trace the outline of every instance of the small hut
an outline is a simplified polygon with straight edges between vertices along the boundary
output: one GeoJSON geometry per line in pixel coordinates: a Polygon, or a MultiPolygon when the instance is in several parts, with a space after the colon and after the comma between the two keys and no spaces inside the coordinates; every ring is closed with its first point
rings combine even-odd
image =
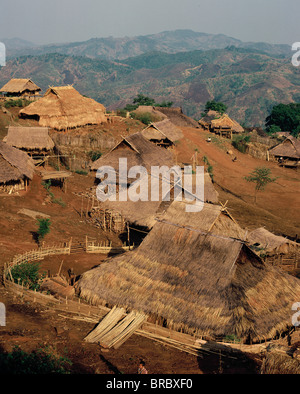
{"type": "Polygon", "coordinates": [[[224,136],[227,138],[231,138],[232,140],[232,135],[235,134],[239,134],[244,132],[244,130],[242,126],[237,122],[229,117],[228,114],[224,114],[219,118],[213,119],[211,122],[211,131],[222,136],[224,136]]]}
{"type": "Polygon", "coordinates": [[[219,118],[223,115],[219,113],[219,112],[211,110],[209,110],[198,122],[205,130],[210,131],[211,124],[212,120],[219,118]]]}
{"type": "Polygon", "coordinates": [[[293,168],[298,168],[300,161],[300,140],[292,136],[290,136],[281,143],[270,149],[269,152],[270,156],[274,158],[281,166],[293,168]]]}
{"type": "Polygon", "coordinates": [[[300,264],[300,245],[296,242],[292,241],[287,238],[273,234],[263,227],[254,230],[247,235],[247,240],[250,246],[255,252],[261,256],[267,261],[275,265],[281,266],[281,268],[293,271],[293,270],[298,268],[298,264],[300,264]]]}
{"type": "Polygon", "coordinates": [[[181,107],[155,107],[157,111],[158,111],[169,119],[172,123],[178,127],[186,127],[199,128],[199,126],[198,122],[183,113],[183,111],[181,107]]]}
{"type": "Polygon", "coordinates": [[[92,99],[83,96],[71,86],[62,86],[60,87],[50,87],[42,98],[35,102],[30,104],[19,112],[20,117],[25,118],[30,118],[38,120],[41,127],[49,127],[58,130],[65,130],[93,124],[107,123],[107,118],[105,114],[106,110],[104,106],[92,99]]]}
{"type": "Polygon", "coordinates": [[[26,189],[29,181],[33,178],[35,168],[34,164],[32,160],[26,153],[19,150],[1,141],[0,142],[0,192],[11,193],[20,190],[26,189]]]}
{"type": "Polygon", "coordinates": [[[204,337],[216,340],[223,339],[227,336],[235,336],[243,342],[251,342],[269,339],[291,327],[291,306],[300,296],[300,280],[293,277],[265,263],[238,237],[239,233],[233,226],[234,222],[225,213],[215,212],[216,208],[208,208],[199,213],[186,213],[184,203],[174,202],[172,209],[167,211],[165,216],[159,220],[137,249],[107,260],[97,267],[83,274],[78,283],[77,290],[80,296],[95,304],[124,307],[128,312],[133,310],[145,313],[149,316],[148,321],[155,322],[171,329],[192,335],[195,339],[204,337]],[[218,219],[213,223],[214,218],[218,219]]]}
{"type": "Polygon", "coordinates": [[[141,132],[138,132],[124,138],[108,153],[92,163],[91,170],[96,171],[102,166],[112,166],[117,171],[119,167],[119,158],[127,158],[128,168],[138,165],[143,166],[148,170],[153,166],[158,166],[162,165],[173,166],[175,161],[173,153],[153,144],[145,138],[141,132]]]}
{"type": "Polygon", "coordinates": [[[32,80],[28,79],[12,79],[4,85],[0,90],[0,92],[4,93],[6,97],[13,98],[20,98],[29,100],[33,100],[36,99],[39,95],[40,90],[41,92],[41,88],[36,85],[32,80]]]}
{"type": "Polygon", "coordinates": [[[176,141],[178,141],[183,138],[183,134],[181,130],[176,126],[168,119],[158,122],[152,123],[140,133],[148,140],[152,142],[161,147],[166,148],[173,147],[176,141]]]}
{"type": "Polygon", "coordinates": [[[204,117],[200,119],[199,124],[205,129],[216,134],[223,136],[227,138],[232,138],[232,135],[235,134],[243,133],[244,131],[243,127],[239,123],[232,119],[225,113],[221,114],[216,111],[209,110],[204,117]]]}
{"type": "Polygon", "coordinates": [[[23,127],[9,126],[7,136],[2,140],[9,145],[24,151],[28,153],[32,157],[38,161],[43,158],[48,154],[49,154],[54,147],[54,143],[49,135],[49,129],[45,127],[23,127]]]}

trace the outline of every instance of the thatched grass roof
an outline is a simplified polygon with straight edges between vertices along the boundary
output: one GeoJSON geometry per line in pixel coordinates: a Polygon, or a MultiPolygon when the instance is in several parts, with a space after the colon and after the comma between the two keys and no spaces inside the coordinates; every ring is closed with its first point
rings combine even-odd
{"type": "Polygon", "coordinates": [[[228,114],[224,114],[219,118],[218,118],[211,120],[211,128],[230,128],[233,132],[240,133],[244,132],[244,130],[242,126],[237,122],[229,117],[228,114]]]}
{"type": "Polygon", "coordinates": [[[33,160],[26,153],[15,148],[10,146],[4,142],[0,141],[0,182],[5,183],[13,181],[17,181],[25,178],[25,177],[32,180],[35,168],[33,160]]]}
{"type": "Polygon", "coordinates": [[[294,159],[300,159],[300,139],[298,139],[292,136],[287,137],[283,142],[272,148],[269,151],[270,154],[275,156],[286,157],[294,159]]]}
{"type": "Polygon", "coordinates": [[[199,120],[199,124],[205,127],[207,127],[211,125],[211,121],[215,119],[220,118],[222,116],[219,112],[211,110],[210,110],[199,120]]]}
{"type": "Polygon", "coordinates": [[[33,82],[29,79],[12,79],[4,85],[0,90],[0,92],[13,93],[22,93],[26,91],[34,92],[41,91],[41,88],[40,88],[33,82]]]}
{"type": "Polygon", "coordinates": [[[157,111],[164,115],[175,125],[179,127],[190,127],[197,128],[199,127],[198,122],[195,121],[195,120],[188,116],[184,114],[181,107],[155,107],[157,111]]]}
{"type": "Polygon", "coordinates": [[[166,139],[173,143],[183,138],[183,134],[181,130],[168,119],[159,122],[155,122],[151,124],[147,127],[141,132],[144,137],[149,140],[166,140],[166,139]]]}
{"type": "Polygon", "coordinates": [[[128,168],[136,165],[143,166],[148,169],[152,166],[160,166],[162,165],[173,166],[175,159],[173,153],[155,145],[149,141],[139,132],[122,139],[111,151],[94,162],[91,167],[91,170],[98,170],[99,167],[104,166],[111,166],[117,170],[119,167],[119,158],[127,158],[128,168]]]}
{"type": "Polygon", "coordinates": [[[206,335],[216,338],[220,336],[233,335],[245,339],[250,337],[254,340],[269,338],[291,325],[291,306],[300,296],[300,281],[265,263],[246,246],[242,241],[227,237],[226,233],[218,234],[219,230],[207,232],[201,230],[202,226],[207,229],[209,224],[205,217],[201,222],[193,218],[194,213],[186,214],[184,208],[180,207],[176,215],[178,203],[174,204],[174,209],[167,212],[164,220],[157,223],[139,247],[135,250],[107,260],[99,266],[83,274],[78,283],[78,291],[80,295],[95,304],[105,304],[111,307],[115,305],[124,307],[130,310],[142,311],[165,326],[191,334],[206,335]]]}
{"type": "Polygon", "coordinates": [[[107,119],[105,115],[106,110],[104,106],[92,99],[83,96],[71,86],[63,86],[59,87],[50,87],[42,98],[35,102],[30,104],[19,112],[20,116],[25,117],[38,117],[40,126],[45,127],[50,127],[59,130],[65,130],[69,128],[74,128],[90,124],[99,124],[107,122],[107,119]]]}
{"type": "Polygon", "coordinates": [[[8,133],[3,141],[9,145],[20,149],[33,150],[44,150],[48,151],[54,148],[54,143],[49,135],[49,130],[45,127],[23,127],[9,126],[8,133]]]}
{"type": "Polygon", "coordinates": [[[254,230],[248,234],[247,239],[250,245],[255,246],[258,248],[262,248],[265,252],[270,253],[281,253],[285,252],[288,253],[292,249],[300,249],[300,245],[284,237],[275,235],[262,227],[254,230]]]}

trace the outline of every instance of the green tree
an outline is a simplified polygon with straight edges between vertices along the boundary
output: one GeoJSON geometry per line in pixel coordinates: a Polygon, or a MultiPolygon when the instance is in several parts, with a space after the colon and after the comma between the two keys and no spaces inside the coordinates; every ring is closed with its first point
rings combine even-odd
{"type": "Polygon", "coordinates": [[[210,110],[216,111],[220,113],[221,114],[225,113],[227,109],[227,107],[224,103],[220,102],[217,102],[214,100],[210,101],[207,101],[204,112],[206,113],[210,110]]]}
{"type": "Polygon", "coordinates": [[[266,186],[270,183],[275,182],[277,178],[272,178],[271,175],[271,170],[265,167],[256,167],[254,171],[244,178],[246,181],[255,183],[255,203],[257,200],[257,192],[265,190],[266,186]]]}
{"type": "Polygon", "coordinates": [[[51,224],[50,219],[46,218],[47,219],[38,219],[38,221],[37,223],[39,227],[37,232],[38,240],[39,244],[50,231],[50,226],[51,224]]]}
{"type": "Polygon", "coordinates": [[[155,100],[147,96],[145,96],[142,94],[138,94],[133,100],[133,104],[137,104],[138,106],[142,105],[147,106],[154,106],[155,104],[155,100]]]}
{"type": "Polygon", "coordinates": [[[265,122],[266,126],[267,132],[272,133],[275,125],[282,131],[290,131],[296,138],[299,134],[300,130],[300,103],[291,103],[289,104],[279,104],[274,106],[269,116],[267,117],[265,122]]]}

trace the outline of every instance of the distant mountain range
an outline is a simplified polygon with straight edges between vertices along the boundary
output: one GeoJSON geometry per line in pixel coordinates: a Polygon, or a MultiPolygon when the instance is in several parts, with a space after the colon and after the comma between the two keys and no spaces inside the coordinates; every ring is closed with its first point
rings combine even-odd
{"type": "Polygon", "coordinates": [[[90,58],[100,58],[108,60],[121,60],[154,51],[169,53],[188,52],[186,51],[200,50],[223,49],[229,46],[261,51],[271,55],[291,56],[291,46],[283,44],[272,44],[260,42],[243,42],[237,39],[221,34],[210,34],[191,31],[193,30],[176,30],[174,31],[167,31],[157,34],[141,36],[117,38],[112,37],[102,38],[93,38],[87,41],[61,44],[52,44],[39,46],[17,38],[10,40],[2,40],[7,46],[8,56],[39,55],[50,53],[58,53],[75,56],[86,56],[90,58]]]}
{"type": "Polygon", "coordinates": [[[273,105],[280,103],[300,102],[300,68],[293,67],[291,63],[291,50],[289,46],[258,43],[247,43],[222,35],[212,35],[183,30],[142,37],[117,39],[113,38],[99,39],[92,39],[83,43],[77,43],[36,47],[23,43],[14,42],[15,49],[11,47],[7,65],[0,70],[0,85],[4,84],[12,77],[30,77],[45,91],[49,85],[73,84],[80,92],[101,102],[109,109],[122,108],[139,93],[152,97],[158,102],[165,100],[174,102],[174,106],[181,106],[186,114],[198,120],[203,112],[206,101],[214,99],[225,103],[228,107],[228,113],[245,126],[262,126],[273,105]]]}

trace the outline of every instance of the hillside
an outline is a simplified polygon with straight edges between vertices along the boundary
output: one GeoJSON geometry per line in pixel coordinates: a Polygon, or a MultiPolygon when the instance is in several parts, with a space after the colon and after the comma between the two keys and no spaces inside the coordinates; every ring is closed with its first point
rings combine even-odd
{"type": "Polygon", "coordinates": [[[114,38],[116,37],[95,38],[85,41],[60,44],[52,44],[39,46],[25,42],[20,45],[16,45],[17,40],[18,44],[23,40],[15,39],[11,41],[3,40],[7,46],[9,56],[34,55],[39,55],[49,53],[57,53],[75,56],[86,56],[92,58],[101,58],[109,60],[120,60],[139,55],[153,51],[161,51],[167,53],[173,53],[200,50],[223,49],[229,46],[258,50],[273,55],[277,55],[290,56],[291,47],[288,45],[271,44],[267,43],[243,42],[237,39],[221,34],[210,34],[188,30],[176,30],[174,31],[166,31],[156,34],[142,36],[114,38]]]}
{"type": "Polygon", "coordinates": [[[265,119],[273,105],[280,103],[286,103],[299,101],[300,69],[292,66],[290,59],[274,57],[255,51],[251,51],[240,48],[231,47],[224,49],[217,49],[205,51],[180,52],[175,54],[169,54],[162,52],[152,52],[118,62],[79,56],[71,56],[59,54],[48,54],[37,56],[23,56],[9,60],[6,67],[0,69],[0,85],[6,83],[10,78],[23,77],[31,78],[45,91],[49,85],[57,85],[72,84],[81,93],[97,100],[110,109],[122,108],[134,98],[139,92],[154,97],[157,103],[165,100],[174,102],[174,105],[182,107],[185,114],[198,120],[201,116],[206,101],[214,99],[218,101],[223,101],[228,107],[228,113],[241,123],[247,126],[263,126],[265,119]]]}

